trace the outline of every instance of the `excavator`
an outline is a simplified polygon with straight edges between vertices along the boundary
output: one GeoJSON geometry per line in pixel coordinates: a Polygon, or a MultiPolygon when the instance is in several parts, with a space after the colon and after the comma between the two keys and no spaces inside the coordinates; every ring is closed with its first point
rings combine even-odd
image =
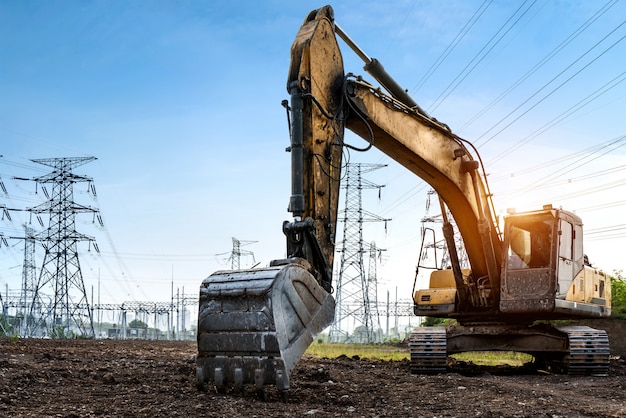
{"type": "Polygon", "coordinates": [[[607,375],[610,345],[605,331],[561,321],[610,316],[611,307],[610,278],[585,262],[582,221],[575,213],[547,205],[535,211],[509,214],[500,231],[481,159],[475,148],[421,108],[375,58],[369,58],[335,21],[331,5],[310,12],[296,35],[291,50],[287,85],[290,101],[284,101],[290,128],[291,192],[288,208],[294,219],[283,223],[282,230],[286,238],[286,258],[274,260],[265,268],[214,272],[200,285],[196,367],[198,388],[211,384],[218,388],[253,385],[261,392],[273,384],[284,397],[290,388],[290,374],[313,339],[333,322],[335,307],[332,273],[344,148],[366,151],[373,146],[429,184],[438,194],[444,220],[443,231],[449,253],[450,267],[431,272],[429,288],[413,292],[415,315],[455,319],[455,326],[415,328],[409,340],[412,373],[445,373],[447,355],[469,351],[517,351],[531,354],[537,362],[560,374],[607,375]],[[365,62],[364,70],[380,84],[376,86],[357,76],[345,72],[338,37],[365,62]],[[455,227],[462,238],[470,268],[462,268],[454,240],[455,227]],[[343,141],[346,127],[366,141],[361,147],[343,141]]]}

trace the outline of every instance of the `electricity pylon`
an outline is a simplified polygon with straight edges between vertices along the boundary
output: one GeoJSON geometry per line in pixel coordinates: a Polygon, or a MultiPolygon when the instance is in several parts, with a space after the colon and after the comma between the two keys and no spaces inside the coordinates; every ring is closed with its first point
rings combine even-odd
{"type": "Polygon", "coordinates": [[[363,223],[368,222],[386,222],[390,220],[371,213],[362,208],[362,189],[379,189],[384,186],[377,185],[363,178],[362,175],[386,166],[387,165],[358,163],[348,164],[344,181],[341,187],[346,190],[345,199],[345,208],[340,215],[340,219],[344,224],[339,271],[336,288],[336,302],[335,319],[331,327],[329,338],[330,342],[340,342],[349,338],[346,329],[351,323],[363,330],[364,335],[358,335],[359,342],[373,342],[375,333],[373,329],[375,325],[373,315],[377,310],[372,309],[373,305],[371,299],[372,295],[363,256],[367,246],[363,239],[363,223]]]}
{"type": "Polygon", "coordinates": [[[233,270],[240,270],[240,260],[242,255],[247,256],[252,256],[253,262],[254,263],[256,262],[254,256],[254,252],[247,250],[242,250],[241,246],[255,243],[258,241],[245,241],[239,240],[233,237],[232,236],[233,247],[230,258],[231,260],[231,265],[233,270]]]}
{"type": "MultiPolygon", "coordinates": [[[[30,179],[36,182],[49,200],[35,207],[27,209],[31,214],[35,214],[42,225],[41,214],[47,214],[49,218],[48,227],[33,237],[44,246],[44,257],[30,307],[29,320],[33,322],[32,335],[52,335],[60,337],[67,337],[77,334],[94,336],[92,310],[89,304],[83,280],[78,253],[78,242],[87,241],[98,251],[94,238],[78,232],[75,227],[75,215],[79,213],[98,213],[98,209],[80,204],[74,201],[74,184],[88,182],[88,191],[96,195],[91,178],[74,174],[73,169],[96,159],[95,157],[77,157],[70,158],[32,159],[33,162],[51,167],[53,171],[48,174],[30,179]],[[51,296],[49,303],[41,301],[47,290],[51,296]],[[46,186],[50,186],[50,192],[46,186]]],[[[102,224],[100,215],[97,220],[102,224]]]]}
{"type": "Polygon", "coordinates": [[[33,318],[30,316],[32,312],[31,309],[35,297],[37,285],[36,274],[36,264],[35,260],[36,246],[36,239],[34,230],[26,225],[24,225],[24,257],[22,277],[22,286],[21,297],[22,313],[23,317],[19,334],[23,337],[29,337],[31,332],[31,328],[34,324],[33,318]]]}
{"type": "Polygon", "coordinates": [[[382,258],[382,252],[387,250],[378,248],[373,240],[369,249],[369,257],[368,274],[367,278],[370,308],[373,320],[373,328],[374,342],[382,342],[382,334],[378,331],[381,331],[379,303],[378,298],[378,285],[379,281],[377,265],[378,267],[378,260],[382,258]]]}

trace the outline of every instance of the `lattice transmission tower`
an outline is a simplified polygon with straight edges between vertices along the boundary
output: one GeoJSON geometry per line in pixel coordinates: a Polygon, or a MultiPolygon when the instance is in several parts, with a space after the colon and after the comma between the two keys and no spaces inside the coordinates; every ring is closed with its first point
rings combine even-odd
{"type": "Polygon", "coordinates": [[[247,245],[252,244],[258,241],[247,241],[239,240],[233,237],[232,236],[233,248],[230,256],[231,264],[231,268],[234,270],[240,270],[240,264],[241,256],[251,256],[254,264],[256,262],[254,257],[254,253],[249,250],[242,250],[241,247],[247,245]]]}
{"type": "Polygon", "coordinates": [[[339,215],[339,220],[343,222],[343,240],[339,251],[341,255],[336,288],[336,303],[335,318],[330,330],[329,338],[330,342],[340,342],[350,340],[356,340],[346,331],[353,325],[363,331],[357,338],[361,342],[373,342],[375,335],[375,328],[374,315],[377,311],[372,302],[372,292],[364,262],[364,256],[369,246],[363,242],[363,224],[367,222],[386,222],[390,220],[364,210],[362,204],[362,190],[367,189],[376,189],[380,190],[383,186],[378,185],[363,178],[363,175],[386,166],[379,164],[371,164],[357,163],[347,165],[346,174],[341,186],[345,191],[345,208],[339,215]]]}
{"type": "MultiPolygon", "coordinates": [[[[8,324],[6,321],[8,311],[6,306],[4,302],[0,292],[0,332],[3,335],[8,335],[8,324]]],[[[3,246],[8,247],[8,243],[4,234],[0,231],[0,248],[3,246]]],[[[0,205],[0,209],[2,212],[2,221],[6,215],[10,221],[10,216],[8,211],[5,205],[0,205]]],[[[5,188],[1,178],[0,179],[0,184],[1,188],[6,195],[6,188],[5,188]]],[[[8,291],[7,294],[8,297],[8,291]]]]}
{"type": "Polygon", "coordinates": [[[54,169],[49,174],[32,178],[46,195],[47,201],[35,207],[27,209],[31,214],[35,214],[43,226],[41,215],[48,215],[48,227],[32,236],[44,247],[44,256],[40,271],[30,304],[28,317],[29,335],[35,336],[42,335],[70,336],[79,334],[94,336],[92,309],[89,304],[79,261],[78,242],[86,241],[98,251],[94,238],[76,231],[75,218],[78,213],[92,213],[102,226],[102,221],[98,209],[80,204],[74,201],[74,185],[78,183],[88,183],[88,192],[96,196],[92,178],[85,176],[74,174],[72,170],[96,159],[95,157],[76,157],[69,158],[33,159],[34,163],[45,165],[54,169]]]}
{"type": "Polygon", "coordinates": [[[36,324],[31,315],[37,287],[36,260],[36,241],[34,229],[24,224],[24,258],[22,274],[22,287],[20,301],[23,316],[20,331],[20,336],[25,337],[29,337],[32,329],[36,324]]]}
{"type": "Polygon", "coordinates": [[[372,312],[373,326],[373,342],[382,342],[383,338],[381,325],[380,322],[380,307],[378,297],[378,285],[379,281],[378,274],[378,262],[382,257],[382,252],[386,250],[377,247],[376,243],[372,241],[369,246],[369,259],[367,280],[368,286],[368,299],[370,303],[370,312],[372,312]]]}
{"type": "Polygon", "coordinates": [[[419,258],[416,269],[416,277],[419,273],[420,269],[433,270],[450,268],[453,262],[448,244],[443,236],[442,227],[448,221],[453,232],[453,240],[455,247],[454,253],[461,268],[469,268],[469,261],[462,237],[458,231],[455,220],[447,207],[437,194],[435,190],[431,189],[427,193],[425,214],[421,221],[421,230],[422,240],[419,258]],[[432,198],[436,198],[440,210],[435,209],[435,213],[431,214],[432,198]]]}

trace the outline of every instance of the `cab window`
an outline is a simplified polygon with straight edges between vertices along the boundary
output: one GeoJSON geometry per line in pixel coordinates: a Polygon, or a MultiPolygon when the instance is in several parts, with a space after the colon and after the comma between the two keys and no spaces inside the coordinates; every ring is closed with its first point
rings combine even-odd
{"type": "Polygon", "coordinates": [[[512,269],[545,268],[550,266],[552,239],[551,219],[544,219],[531,220],[527,219],[521,219],[510,226],[508,233],[508,257],[507,268],[512,269]]]}
{"type": "Polygon", "coordinates": [[[572,260],[573,250],[573,235],[572,224],[565,221],[560,221],[559,248],[559,257],[564,258],[562,259],[572,260]]]}

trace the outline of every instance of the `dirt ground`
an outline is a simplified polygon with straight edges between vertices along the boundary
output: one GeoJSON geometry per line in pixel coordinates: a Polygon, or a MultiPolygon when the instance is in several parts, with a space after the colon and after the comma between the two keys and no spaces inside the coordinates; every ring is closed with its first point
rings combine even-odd
{"type": "Polygon", "coordinates": [[[426,376],[410,375],[408,362],[384,362],[352,358],[322,359],[305,356],[293,372],[288,403],[279,402],[277,391],[269,389],[269,401],[260,401],[253,390],[221,394],[214,391],[200,392],[196,389],[194,367],[195,343],[158,341],[20,340],[0,339],[0,416],[39,417],[81,417],[85,416],[128,417],[162,416],[211,417],[353,416],[360,417],[608,417],[626,416],[626,378],[624,320],[589,324],[607,330],[611,339],[612,358],[609,377],[573,377],[509,368],[469,368],[465,365],[454,366],[449,374],[426,376]]]}

